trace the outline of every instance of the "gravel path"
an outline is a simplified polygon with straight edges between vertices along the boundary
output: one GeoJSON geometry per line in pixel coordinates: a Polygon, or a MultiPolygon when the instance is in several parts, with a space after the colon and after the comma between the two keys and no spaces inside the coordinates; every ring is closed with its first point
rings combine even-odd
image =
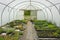
{"type": "Polygon", "coordinates": [[[20,37],[20,40],[38,40],[38,37],[34,27],[34,23],[33,25],[32,22],[28,21],[26,26],[26,30],[25,30],[23,35],[21,39],[20,37]]]}

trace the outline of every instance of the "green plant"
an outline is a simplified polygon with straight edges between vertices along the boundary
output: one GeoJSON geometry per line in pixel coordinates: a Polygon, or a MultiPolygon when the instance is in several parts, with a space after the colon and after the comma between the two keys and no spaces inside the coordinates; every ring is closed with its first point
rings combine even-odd
{"type": "Polygon", "coordinates": [[[0,40],[4,40],[5,39],[1,36],[0,35],[0,40]]]}
{"type": "Polygon", "coordinates": [[[19,32],[19,35],[23,35],[23,32],[19,32]]]}
{"type": "Polygon", "coordinates": [[[11,22],[9,23],[10,27],[14,27],[14,25],[15,27],[14,22],[11,22]]]}
{"type": "Polygon", "coordinates": [[[25,16],[29,16],[31,11],[32,10],[25,10],[24,13],[25,16]]]}
{"type": "Polygon", "coordinates": [[[0,33],[2,33],[3,29],[1,27],[0,29],[0,33]]]}
{"type": "Polygon", "coordinates": [[[10,28],[6,30],[7,35],[8,34],[13,33],[15,29],[14,28],[10,28]]]}
{"type": "Polygon", "coordinates": [[[48,23],[48,28],[52,29],[56,28],[56,26],[51,24],[49,25],[48,23]]]}
{"type": "Polygon", "coordinates": [[[52,34],[54,35],[52,36],[58,37],[60,35],[56,32],[52,34]]]}

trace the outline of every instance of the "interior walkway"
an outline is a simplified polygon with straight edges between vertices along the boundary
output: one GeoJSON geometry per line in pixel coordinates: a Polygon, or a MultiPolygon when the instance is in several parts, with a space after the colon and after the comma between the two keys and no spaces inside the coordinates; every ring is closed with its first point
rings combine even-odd
{"type": "Polygon", "coordinates": [[[26,30],[25,30],[23,35],[21,39],[20,37],[20,40],[38,40],[38,37],[34,27],[34,23],[33,25],[32,22],[28,21],[26,26],[26,30]]]}

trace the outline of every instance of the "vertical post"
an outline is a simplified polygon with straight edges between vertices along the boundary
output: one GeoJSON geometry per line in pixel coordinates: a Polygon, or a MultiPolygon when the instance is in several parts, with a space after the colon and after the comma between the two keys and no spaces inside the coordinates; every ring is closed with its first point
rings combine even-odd
{"type": "MultiPolygon", "coordinates": [[[[31,5],[31,0],[30,1],[30,7],[31,5]]],[[[31,11],[31,6],[30,9],[31,11]]]]}
{"type": "Polygon", "coordinates": [[[60,5],[59,7],[59,15],[60,13],[60,5]]]}

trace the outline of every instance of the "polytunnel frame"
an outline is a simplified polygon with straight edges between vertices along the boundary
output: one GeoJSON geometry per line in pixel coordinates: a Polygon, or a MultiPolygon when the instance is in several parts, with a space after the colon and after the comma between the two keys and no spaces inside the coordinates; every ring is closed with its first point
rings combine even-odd
{"type": "Polygon", "coordinates": [[[46,0],[47,1],[53,5],[48,7],[53,7],[54,6],[57,10],[59,13],[59,9],[54,5],[56,5],[60,4],[60,3],[57,3],[55,4],[50,1],[46,0]]]}
{"type": "MultiPolygon", "coordinates": [[[[35,9],[37,8],[35,8],[36,7],[39,8],[41,10],[39,7],[36,6],[35,7],[33,6],[34,5],[30,5],[35,9]]],[[[26,8],[30,6],[29,4],[25,9],[28,9],[26,8]]],[[[45,14],[43,10],[43,12],[45,18],[45,14]]],[[[26,6],[21,7],[24,8],[26,6]]],[[[20,12],[21,10],[22,9],[19,10],[20,12]]],[[[18,8],[16,9],[18,10],[18,8]]],[[[20,7],[20,6],[19,5],[19,7],[20,7]]],[[[38,11],[39,10],[37,10],[37,11],[38,11]]]]}
{"type": "MultiPolygon", "coordinates": [[[[29,2],[30,2],[30,1],[29,0],[29,2]]],[[[23,3],[23,2],[22,1],[22,3],[23,3]]],[[[20,3],[19,2],[19,4],[20,4],[20,3]]],[[[12,10],[11,9],[11,11],[12,11],[12,10]]]]}
{"type": "MultiPolygon", "coordinates": [[[[41,4],[50,10],[51,15],[53,16],[53,15],[51,9],[44,4],[39,2],[34,1],[30,1],[33,2],[41,4]]],[[[29,1],[25,1],[20,3],[19,3],[14,6],[13,7],[13,8],[16,7],[16,6],[21,4],[25,2],[31,2],[29,1]]],[[[52,16],[52,21],[53,19],[53,18],[52,16]]]]}
{"type": "MultiPolygon", "coordinates": [[[[45,9],[45,10],[47,14],[47,18],[48,18],[48,14],[46,10],[45,8],[42,9],[45,9]]],[[[40,9],[38,6],[34,5],[31,6],[34,6],[40,9]]],[[[43,10],[43,12],[45,18],[45,12],[43,10]]],[[[17,6],[19,7],[16,9],[17,11],[20,6],[17,6]]],[[[21,7],[24,8],[26,6],[21,7]]],[[[27,5],[26,9],[28,7],[27,5]]],[[[39,6],[41,7],[40,4],[39,6]]],[[[36,9],[36,8],[35,7],[35,9],[36,9]]],[[[20,10],[21,10],[21,9],[20,8],[20,10]]]]}
{"type": "MultiPolygon", "coordinates": [[[[4,8],[1,14],[1,27],[2,25],[2,16],[4,12],[4,10],[8,7],[10,6],[7,6],[15,1],[16,0],[12,0],[14,1],[9,2],[4,8]]],[[[26,2],[25,0],[24,2],[20,2],[22,3],[26,2]]],[[[11,7],[9,7],[13,9],[15,8],[11,7]]],[[[5,4],[4,3],[4,5],[5,5],[5,4]]]]}
{"type": "MultiPolygon", "coordinates": [[[[43,14],[45,15],[45,13],[46,11],[47,15],[47,21],[48,19],[48,14],[45,8],[43,8],[45,11],[45,12],[43,10],[43,14]]],[[[40,8],[38,6],[34,5],[35,6],[38,8],[40,8]]],[[[38,5],[41,7],[43,6],[38,5]]],[[[44,16],[44,17],[45,17],[45,16],[44,16]]]]}
{"type": "Polygon", "coordinates": [[[7,4],[3,9],[2,13],[1,14],[1,27],[2,25],[2,16],[4,12],[4,11],[8,6],[10,4],[16,0],[13,0],[7,4]]]}
{"type": "MultiPolygon", "coordinates": [[[[11,11],[13,11],[12,7],[9,13],[9,23],[10,21],[10,15],[11,11]]],[[[15,10],[17,11],[16,8],[15,10]]],[[[24,5],[25,5],[25,4],[24,3],[24,5]]],[[[8,10],[9,10],[9,9],[8,8],[8,10]]]]}
{"type": "MultiPolygon", "coordinates": [[[[18,5],[25,2],[29,2],[31,1],[26,1],[19,3],[12,7],[13,8],[18,5]]],[[[39,2],[33,1],[32,2],[39,3],[43,5],[49,9],[47,6],[39,2]]],[[[2,24],[2,19],[1,20],[1,26],[2,24]]],[[[4,9],[2,13],[3,16],[4,9]]],[[[2,17],[1,15],[1,19],[2,17]]]]}
{"type": "MultiPolygon", "coordinates": [[[[11,8],[11,11],[10,12],[13,10],[11,8]]],[[[8,14],[10,15],[10,13],[8,14]]],[[[10,18],[9,17],[9,19],[10,19],[10,18]]]]}
{"type": "MultiPolygon", "coordinates": [[[[0,4],[8,7],[8,8],[15,9],[5,4],[0,2],[0,4]]],[[[8,12],[9,12],[9,11],[8,10],[8,12]]]]}
{"type": "MultiPolygon", "coordinates": [[[[6,4],[0,2],[0,4],[1,4],[10,8],[15,9],[11,7],[6,5],[6,4]]],[[[47,7],[52,7],[56,5],[59,5],[60,3],[55,3],[57,4],[54,4],[50,6],[47,7]]]]}
{"type": "Polygon", "coordinates": [[[57,10],[59,13],[59,9],[55,6],[55,4],[48,0],[45,0],[54,6],[57,10]]]}
{"type": "MultiPolygon", "coordinates": [[[[35,7],[32,8],[37,9],[35,7]]],[[[29,4],[28,6],[30,6],[29,4]]],[[[32,4],[31,6],[33,6],[32,4]]],[[[24,7],[25,7],[25,6],[24,5],[24,7]]],[[[27,8],[27,7],[26,6],[26,8],[27,8]]],[[[16,8],[16,10],[17,10],[17,9],[16,8]]],[[[20,8],[20,10],[21,10],[21,9],[20,8]]],[[[12,11],[12,10],[11,9],[11,11],[12,11]]],[[[10,14],[9,13],[9,15],[10,15],[10,14]]],[[[10,18],[10,17],[9,16],[9,18],[10,18]]]]}
{"type": "MultiPolygon", "coordinates": [[[[16,0],[14,0],[12,1],[5,6],[2,12],[1,17],[1,26],[2,24],[2,16],[4,11],[6,7],[9,7],[7,6],[16,0]]],[[[45,8],[46,6],[49,10],[49,6],[48,8],[45,4],[45,8]]],[[[40,3],[39,1],[38,3],[40,3]]],[[[13,8],[12,7],[12,9],[13,9],[13,8]]]]}

